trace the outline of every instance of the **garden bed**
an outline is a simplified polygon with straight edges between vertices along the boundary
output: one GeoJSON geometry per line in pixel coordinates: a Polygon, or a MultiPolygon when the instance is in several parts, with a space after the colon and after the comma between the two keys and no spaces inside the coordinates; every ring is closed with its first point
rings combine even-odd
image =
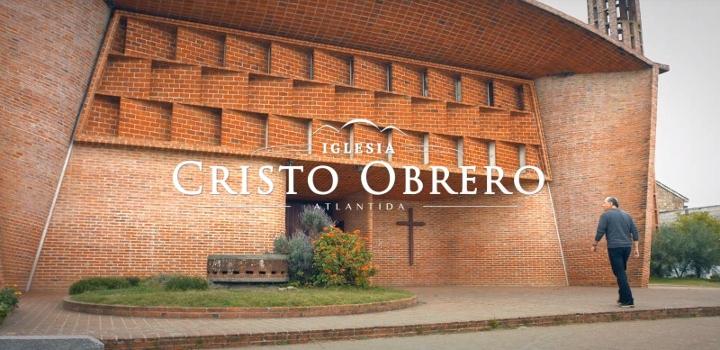
{"type": "Polygon", "coordinates": [[[409,307],[417,304],[417,298],[411,293],[406,291],[381,288],[363,288],[345,287],[281,289],[277,287],[247,287],[232,289],[216,288],[205,290],[171,291],[144,286],[137,286],[132,288],[90,291],[68,297],[64,302],[64,308],[69,310],[97,314],[128,316],[173,318],[260,318],[344,315],[395,310],[409,307]]]}

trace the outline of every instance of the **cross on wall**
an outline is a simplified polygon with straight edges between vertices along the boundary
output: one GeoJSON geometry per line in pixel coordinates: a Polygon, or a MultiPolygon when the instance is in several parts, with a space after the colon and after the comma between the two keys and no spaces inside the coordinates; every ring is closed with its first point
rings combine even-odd
{"type": "Polygon", "coordinates": [[[408,247],[409,261],[409,265],[412,266],[414,262],[414,227],[418,227],[425,226],[425,222],[415,221],[414,220],[413,212],[413,208],[408,208],[408,221],[397,221],[395,224],[408,227],[408,247]]]}

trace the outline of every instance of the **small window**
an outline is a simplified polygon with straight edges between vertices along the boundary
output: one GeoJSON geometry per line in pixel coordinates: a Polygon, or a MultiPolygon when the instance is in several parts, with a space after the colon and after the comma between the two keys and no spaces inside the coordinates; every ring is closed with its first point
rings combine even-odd
{"type": "Polygon", "coordinates": [[[310,80],[314,79],[314,52],[313,50],[309,50],[308,53],[308,77],[310,80]]]}
{"type": "Polygon", "coordinates": [[[454,77],[454,84],[455,98],[456,102],[461,102],[462,100],[462,82],[461,77],[462,76],[458,75],[454,77]]]}
{"type": "Polygon", "coordinates": [[[430,160],[430,156],[429,151],[430,147],[429,142],[429,134],[424,134],[423,137],[423,164],[429,164],[430,160]]]}
{"type": "Polygon", "coordinates": [[[490,106],[494,106],[495,104],[495,98],[494,93],[495,95],[494,87],[494,83],[492,80],[488,80],[486,84],[487,100],[487,105],[490,106]]]}
{"type": "Polygon", "coordinates": [[[518,152],[519,166],[522,167],[526,166],[526,147],[523,143],[522,145],[518,145],[518,152]]]}
{"type": "Polygon", "coordinates": [[[457,155],[456,153],[458,167],[460,167],[464,165],[463,159],[464,157],[464,141],[462,137],[460,137],[456,139],[456,147],[457,155]]]}
{"type": "Polygon", "coordinates": [[[426,97],[429,96],[428,77],[428,71],[424,69],[421,73],[421,90],[422,96],[426,97]]]}
{"type": "Polygon", "coordinates": [[[392,63],[387,63],[386,66],[386,91],[392,91],[393,89],[393,80],[392,63]]]}
{"type": "Polygon", "coordinates": [[[488,151],[488,165],[491,166],[495,166],[496,164],[496,145],[494,141],[490,141],[487,143],[488,151]]]}
{"type": "Polygon", "coordinates": [[[523,85],[519,85],[515,88],[516,100],[516,105],[519,111],[520,110],[525,110],[525,98],[524,87],[523,85]]]}
{"type": "Polygon", "coordinates": [[[353,58],[352,56],[348,58],[348,62],[349,78],[349,82],[348,80],[349,85],[353,86],[354,84],[354,56],[353,58]]]}

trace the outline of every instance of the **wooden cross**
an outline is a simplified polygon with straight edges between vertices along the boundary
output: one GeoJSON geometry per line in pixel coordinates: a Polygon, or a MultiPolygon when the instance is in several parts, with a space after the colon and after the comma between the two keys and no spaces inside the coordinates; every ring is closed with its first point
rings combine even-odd
{"type": "Polygon", "coordinates": [[[409,265],[413,265],[414,261],[413,257],[414,255],[414,233],[413,228],[416,226],[424,226],[425,224],[424,222],[414,221],[413,218],[413,208],[408,208],[408,221],[399,221],[395,224],[408,227],[408,240],[409,250],[408,248],[409,256],[409,265]]]}

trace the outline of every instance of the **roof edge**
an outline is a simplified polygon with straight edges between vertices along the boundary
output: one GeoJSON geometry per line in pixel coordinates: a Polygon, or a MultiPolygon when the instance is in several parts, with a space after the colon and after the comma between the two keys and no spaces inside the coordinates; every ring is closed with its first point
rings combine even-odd
{"type": "Polygon", "coordinates": [[[659,67],[660,73],[664,73],[670,70],[669,65],[655,62],[645,56],[627,48],[618,42],[609,37],[591,25],[560,10],[536,0],[522,0],[520,1],[549,13],[559,18],[577,26],[586,31],[599,37],[646,64],[650,68],[657,65],[659,67]]]}
{"type": "Polygon", "coordinates": [[[690,201],[689,200],[689,198],[681,194],[675,190],[666,185],[658,180],[655,180],[656,184],[663,188],[664,189],[682,199],[686,202],[690,201]]]}

